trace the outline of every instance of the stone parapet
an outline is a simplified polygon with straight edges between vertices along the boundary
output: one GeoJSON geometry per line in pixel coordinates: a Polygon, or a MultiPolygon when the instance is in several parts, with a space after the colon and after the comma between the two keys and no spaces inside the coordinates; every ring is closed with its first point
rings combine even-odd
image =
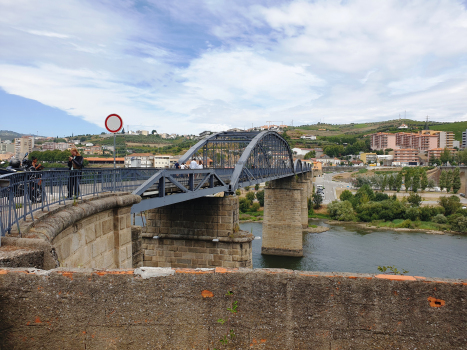
{"type": "MultiPolygon", "coordinates": [[[[50,212],[43,212],[35,216],[35,221],[22,226],[22,238],[16,238],[10,237],[10,244],[20,244],[12,241],[38,241],[47,242],[52,248],[52,252],[44,255],[48,260],[51,255],[63,267],[132,268],[132,251],[131,218],[130,213],[132,205],[141,201],[141,197],[126,193],[118,193],[101,197],[95,197],[62,206],[54,206],[50,212]]],[[[55,267],[50,260],[46,265],[50,268],[55,267]]]]}
{"type": "Polygon", "coordinates": [[[142,267],[134,270],[57,269],[48,271],[33,269],[0,269],[0,311],[0,349],[174,349],[267,349],[278,350],[311,349],[315,350],[344,349],[465,349],[467,342],[467,307],[467,280],[454,280],[407,276],[314,272],[273,269],[179,269],[142,267]],[[228,343],[224,346],[220,341],[225,335],[228,343]]]}

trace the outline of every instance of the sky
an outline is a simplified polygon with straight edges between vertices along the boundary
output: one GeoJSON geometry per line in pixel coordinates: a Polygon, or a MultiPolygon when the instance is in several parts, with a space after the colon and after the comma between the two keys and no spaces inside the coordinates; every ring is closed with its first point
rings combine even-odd
{"type": "Polygon", "coordinates": [[[467,120],[467,2],[458,0],[344,0],[340,1],[218,0],[193,1],[187,0],[66,0],[0,0],[0,129],[49,136],[60,136],[103,132],[106,115],[117,113],[122,117],[125,128],[183,134],[197,134],[205,130],[217,131],[263,125],[270,121],[276,124],[301,125],[322,122],[338,124],[390,120],[400,116],[418,120],[453,121],[467,120]]]}

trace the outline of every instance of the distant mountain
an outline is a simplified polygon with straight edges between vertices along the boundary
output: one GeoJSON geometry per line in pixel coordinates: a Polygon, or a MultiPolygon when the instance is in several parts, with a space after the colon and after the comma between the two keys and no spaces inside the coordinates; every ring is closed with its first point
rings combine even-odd
{"type": "Polygon", "coordinates": [[[3,140],[12,140],[15,138],[21,137],[22,136],[26,134],[23,134],[12,131],[6,130],[0,130],[0,139],[3,140]]]}

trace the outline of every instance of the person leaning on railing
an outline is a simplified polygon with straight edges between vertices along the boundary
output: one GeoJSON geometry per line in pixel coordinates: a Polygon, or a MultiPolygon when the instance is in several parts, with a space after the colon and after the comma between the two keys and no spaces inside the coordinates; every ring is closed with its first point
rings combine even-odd
{"type": "Polygon", "coordinates": [[[70,171],[70,175],[68,181],[68,198],[71,199],[75,196],[77,197],[79,194],[79,182],[82,174],[81,169],[83,169],[83,158],[75,147],[71,151],[71,156],[69,157],[68,166],[70,171]]]}

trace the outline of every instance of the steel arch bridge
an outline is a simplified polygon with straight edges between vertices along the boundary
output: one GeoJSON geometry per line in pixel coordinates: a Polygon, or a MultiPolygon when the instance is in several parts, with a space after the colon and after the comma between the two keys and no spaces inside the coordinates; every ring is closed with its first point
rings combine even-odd
{"type": "Polygon", "coordinates": [[[286,140],[277,133],[272,131],[262,132],[225,132],[214,134],[200,141],[184,154],[179,162],[202,161],[203,169],[167,169],[145,168],[93,169],[80,170],[79,174],[65,170],[59,170],[36,172],[21,172],[0,176],[0,229],[2,237],[15,226],[20,231],[19,221],[28,217],[34,220],[34,213],[41,210],[50,210],[51,205],[69,204],[67,192],[70,182],[79,181],[79,197],[94,196],[104,193],[115,192],[131,192],[142,197],[142,201],[132,206],[132,212],[135,213],[222,192],[233,193],[239,188],[312,171],[310,166],[297,159],[294,163],[291,149],[286,140]]]}
{"type": "Polygon", "coordinates": [[[223,132],[214,134],[200,141],[185,153],[179,161],[180,164],[185,163],[189,164],[193,160],[202,162],[203,170],[186,170],[166,169],[158,171],[133,192],[133,194],[141,195],[144,200],[132,207],[132,212],[138,212],[221,192],[234,193],[236,189],[302,173],[311,172],[311,166],[303,163],[299,160],[294,161],[292,152],[286,140],[275,131],[264,131],[260,132],[223,132]],[[167,191],[167,183],[175,192],[167,191]]]}

